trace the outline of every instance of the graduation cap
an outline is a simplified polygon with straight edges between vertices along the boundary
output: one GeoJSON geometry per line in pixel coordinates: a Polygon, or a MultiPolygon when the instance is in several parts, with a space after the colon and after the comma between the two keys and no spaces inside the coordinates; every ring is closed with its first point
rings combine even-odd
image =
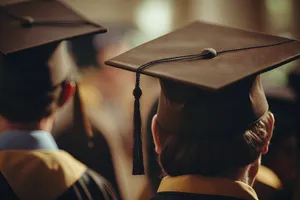
{"type": "Polygon", "coordinates": [[[67,58],[61,54],[64,50],[64,46],[60,41],[68,40],[93,34],[107,32],[105,28],[95,22],[91,22],[72,10],[69,6],[62,1],[48,0],[41,0],[37,1],[28,1],[0,7],[0,87],[1,91],[13,92],[15,86],[27,88],[34,86],[45,89],[53,88],[65,80],[69,72],[67,58]]]}
{"type": "Polygon", "coordinates": [[[105,62],[108,65],[136,72],[136,83],[134,91],[135,100],[134,115],[134,147],[133,174],[144,174],[141,141],[141,123],[139,107],[139,102],[142,92],[139,86],[140,74],[143,74],[159,78],[162,90],[160,97],[157,115],[157,121],[164,131],[173,134],[187,133],[186,137],[211,138],[224,138],[229,137],[233,134],[240,134],[261,118],[268,110],[268,104],[258,75],[296,59],[300,57],[300,42],[284,38],[258,33],[199,22],[195,22],[185,27],[137,47],[105,62]]]}

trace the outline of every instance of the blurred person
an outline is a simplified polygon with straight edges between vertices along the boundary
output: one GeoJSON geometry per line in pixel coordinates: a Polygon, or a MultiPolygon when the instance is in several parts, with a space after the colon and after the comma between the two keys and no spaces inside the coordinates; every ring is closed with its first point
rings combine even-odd
{"type": "Polygon", "coordinates": [[[260,80],[259,74],[296,59],[299,54],[300,43],[294,40],[257,33],[250,32],[199,22],[192,23],[192,24],[128,51],[105,62],[108,65],[136,72],[136,82],[133,94],[135,98],[134,105],[134,142],[133,175],[144,175],[141,128],[140,101],[142,94],[140,86],[140,73],[160,78],[161,91],[157,113],[152,120],[152,130],[155,149],[159,156],[158,160],[165,176],[161,182],[157,193],[152,199],[235,199],[258,200],[257,195],[252,187],[260,165],[261,157],[268,152],[269,144],[272,137],[274,125],[274,117],[269,108],[260,80]]]}
{"type": "MultiPolygon", "coordinates": [[[[130,170],[132,166],[131,162],[132,158],[132,125],[132,116],[131,114],[133,109],[132,102],[132,97],[131,93],[135,78],[134,74],[122,70],[111,68],[105,65],[103,65],[97,72],[89,75],[89,82],[94,84],[97,88],[102,98],[102,103],[100,115],[106,116],[107,119],[111,119],[115,129],[115,133],[104,133],[111,148],[117,179],[123,199],[136,199],[145,184],[145,177],[138,177],[132,176],[130,170]]],[[[128,32],[129,32],[133,29],[131,25],[112,25],[109,29],[109,36],[100,35],[95,38],[94,44],[98,52],[97,55],[98,63],[102,64],[105,60],[123,52],[128,51],[131,45],[126,37],[128,32]]],[[[149,92],[148,98],[144,99],[145,106],[147,104],[154,95],[152,93],[155,89],[155,85],[157,86],[151,78],[143,82],[149,92]]],[[[144,106],[145,110],[147,112],[148,107],[144,106]]]]}
{"type": "Polygon", "coordinates": [[[130,103],[132,96],[127,93],[132,89],[130,84],[134,83],[134,77],[131,73],[117,69],[110,68],[103,64],[105,60],[115,56],[119,54],[129,50],[130,46],[126,40],[125,42],[125,35],[131,28],[131,26],[119,26],[115,25],[110,28],[110,35],[106,37],[99,34],[95,39],[95,45],[98,50],[97,57],[98,63],[102,63],[102,68],[95,75],[97,80],[95,82],[96,86],[102,94],[104,106],[110,114],[124,142],[125,149],[129,146],[127,136],[128,130],[131,130],[131,118],[128,114],[132,107],[130,103]]]}
{"type": "Polygon", "coordinates": [[[274,198],[278,193],[280,191],[282,191],[283,186],[281,181],[275,172],[273,171],[269,168],[264,165],[260,165],[259,168],[258,172],[256,176],[255,181],[253,185],[254,190],[256,191],[257,195],[260,200],[270,200],[274,198]]]}
{"type": "Polygon", "coordinates": [[[297,151],[297,156],[296,167],[297,165],[296,172],[296,176],[295,185],[293,191],[293,200],[296,200],[300,198],[300,166],[300,150],[299,146],[300,136],[300,120],[299,122],[300,116],[300,66],[297,66],[289,75],[289,84],[294,92],[296,97],[296,109],[294,110],[296,118],[296,127],[297,151]]]}
{"type": "Polygon", "coordinates": [[[0,168],[0,199],[30,199],[34,200],[75,199],[116,199],[114,192],[109,182],[66,152],[59,149],[51,134],[56,113],[69,99],[73,95],[75,86],[72,80],[71,60],[63,54],[65,45],[64,40],[91,34],[106,32],[106,29],[99,25],[88,21],[77,14],[60,1],[29,1],[1,7],[0,14],[0,47],[1,51],[0,60],[0,168]]]}
{"type": "Polygon", "coordinates": [[[265,166],[266,166],[276,174],[282,183],[282,188],[271,197],[268,199],[292,199],[293,190],[295,185],[296,175],[297,144],[296,131],[296,100],[295,95],[290,88],[281,86],[282,87],[278,87],[266,88],[266,92],[270,107],[276,118],[276,123],[274,131],[274,136],[270,145],[270,149],[268,155],[265,156],[262,161],[265,166]]]}
{"type": "MultiPolygon", "coordinates": [[[[97,62],[97,51],[94,42],[95,37],[97,37],[97,35],[90,35],[82,38],[79,38],[70,42],[69,47],[71,52],[70,52],[73,56],[74,62],[75,60],[76,65],[82,69],[86,69],[98,67],[101,65],[97,62]]],[[[103,34],[99,34],[99,36],[101,35],[103,34]]]]}
{"type": "Polygon", "coordinates": [[[117,190],[118,198],[127,199],[135,199],[143,185],[144,177],[133,177],[130,173],[132,154],[131,148],[132,142],[131,132],[132,128],[130,112],[132,108],[131,100],[132,96],[128,93],[132,88],[131,83],[134,83],[134,77],[131,73],[120,70],[110,68],[102,64],[104,60],[124,51],[128,50],[128,44],[123,38],[129,28],[121,26],[122,27],[109,27],[109,35],[99,35],[73,40],[69,46],[71,55],[76,63],[79,77],[76,91],[74,97],[69,103],[64,106],[58,114],[54,129],[54,135],[59,147],[67,151],[92,169],[98,172],[111,182],[113,186],[117,190]]]}
{"type": "MultiPolygon", "coordinates": [[[[100,174],[110,182],[116,192],[118,199],[121,199],[119,188],[116,179],[115,170],[112,159],[111,149],[104,134],[114,134],[115,130],[111,120],[100,110],[103,109],[102,101],[102,97],[100,93],[94,85],[94,83],[89,80],[90,74],[97,72],[96,55],[95,48],[91,45],[95,35],[91,35],[85,37],[72,40],[68,46],[71,54],[76,64],[73,68],[74,75],[77,83],[73,97],[57,113],[52,133],[60,149],[62,149],[66,151],[93,170],[100,174]],[[88,57],[84,56],[89,53],[88,57]]],[[[66,48],[65,56],[68,56],[68,52],[66,48]]]]}

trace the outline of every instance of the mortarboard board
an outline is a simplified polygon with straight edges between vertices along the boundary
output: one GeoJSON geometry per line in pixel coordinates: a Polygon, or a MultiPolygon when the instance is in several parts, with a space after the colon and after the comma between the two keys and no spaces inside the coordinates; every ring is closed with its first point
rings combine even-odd
{"type": "Polygon", "coordinates": [[[162,87],[157,116],[157,121],[164,130],[173,134],[182,132],[189,133],[187,137],[192,136],[220,138],[230,137],[231,134],[244,131],[251,125],[262,117],[268,111],[268,104],[260,80],[259,74],[289,62],[300,57],[300,42],[284,38],[209,24],[196,22],[137,47],[105,62],[108,65],[136,72],[136,85],[134,91],[135,100],[134,115],[134,143],[133,174],[144,174],[141,141],[141,124],[139,106],[139,99],[142,93],[139,87],[140,73],[159,78],[162,87]]]}
{"type": "Polygon", "coordinates": [[[106,32],[105,28],[98,24],[90,21],[72,10],[69,6],[62,1],[48,0],[41,0],[37,1],[28,1],[0,7],[0,60],[1,58],[0,68],[1,72],[0,77],[0,85],[1,89],[5,88],[12,91],[14,86],[22,84],[30,86],[36,85],[42,88],[43,84],[47,84],[49,87],[53,87],[65,80],[68,73],[69,73],[66,55],[61,55],[64,50],[63,46],[60,42],[64,40],[68,40],[93,34],[106,32]]]}
{"type": "Polygon", "coordinates": [[[106,29],[100,25],[85,18],[72,10],[69,6],[62,1],[50,0],[40,0],[36,1],[31,1],[0,7],[0,28],[1,32],[0,39],[0,49],[2,53],[7,54],[35,47],[46,44],[63,40],[72,39],[80,36],[106,32],[106,29]]]}

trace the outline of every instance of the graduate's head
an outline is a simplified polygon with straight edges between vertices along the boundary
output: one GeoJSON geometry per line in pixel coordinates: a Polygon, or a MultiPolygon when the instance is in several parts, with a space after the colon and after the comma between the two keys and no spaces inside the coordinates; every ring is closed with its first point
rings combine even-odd
{"type": "Polygon", "coordinates": [[[45,46],[36,47],[31,49],[13,53],[8,55],[2,56],[2,60],[0,68],[0,81],[1,85],[0,96],[0,114],[8,120],[14,122],[29,122],[38,121],[53,114],[55,111],[67,101],[74,91],[75,84],[69,79],[71,70],[71,62],[69,62],[68,57],[64,54],[65,50],[63,41],[58,43],[48,44],[45,46]]]}
{"type": "Polygon", "coordinates": [[[66,102],[73,93],[75,85],[70,78],[72,75],[72,61],[67,52],[65,40],[81,37],[95,33],[107,32],[102,26],[88,21],[73,11],[66,5],[59,1],[29,1],[6,6],[0,8],[0,30],[1,28],[0,40],[0,115],[10,121],[19,123],[34,122],[50,116],[61,106],[66,102]]]}
{"type": "Polygon", "coordinates": [[[162,87],[157,115],[153,119],[152,133],[155,142],[156,150],[159,156],[159,162],[163,170],[167,175],[174,176],[189,174],[198,174],[208,176],[220,176],[236,172],[240,169],[254,163],[258,163],[260,156],[268,152],[268,146],[272,135],[274,124],[274,118],[271,112],[268,111],[268,106],[259,77],[251,77],[217,91],[207,91],[195,86],[191,86],[172,81],[161,81],[162,87]]]}
{"type": "Polygon", "coordinates": [[[135,121],[134,143],[135,147],[134,158],[134,174],[142,174],[141,163],[142,154],[139,143],[140,139],[139,132],[140,128],[139,107],[138,101],[142,93],[139,88],[140,74],[144,74],[160,78],[161,92],[157,116],[154,120],[153,134],[157,145],[157,151],[160,155],[160,162],[167,175],[177,175],[191,173],[199,173],[209,175],[216,175],[223,172],[248,165],[258,159],[260,155],[266,153],[268,148],[268,143],[272,135],[274,119],[272,114],[268,112],[268,104],[260,80],[259,74],[270,70],[300,57],[300,42],[284,38],[209,24],[197,22],[137,47],[105,62],[106,64],[136,72],[137,77],[134,91],[135,101],[134,117],[135,121]],[[184,167],[179,165],[184,163],[184,167]]]}

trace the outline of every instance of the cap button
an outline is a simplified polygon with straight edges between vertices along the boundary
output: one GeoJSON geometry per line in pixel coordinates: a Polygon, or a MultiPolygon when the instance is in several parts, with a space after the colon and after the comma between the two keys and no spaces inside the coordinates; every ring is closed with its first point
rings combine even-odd
{"type": "Polygon", "coordinates": [[[217,51],[215,49],[211,48],[206,48],[202,50],[201,54],[205,59],[209,59],[213,58],[217,56],[217,51]]]}
{"type": "Polygon", "coordinates": [[[28,16],[24,16],[20,22],[21,26],[24,27],[28,28],[32,26],[34,22],[34,19],[32,17],[28,16]]]}
{"type": "Polygon", "coordinates": [[[138,87],[137,87],[133,90],[133,94],[135,98],[139,99],[140,98],[142,94],[142,90],[138,87]]]}

